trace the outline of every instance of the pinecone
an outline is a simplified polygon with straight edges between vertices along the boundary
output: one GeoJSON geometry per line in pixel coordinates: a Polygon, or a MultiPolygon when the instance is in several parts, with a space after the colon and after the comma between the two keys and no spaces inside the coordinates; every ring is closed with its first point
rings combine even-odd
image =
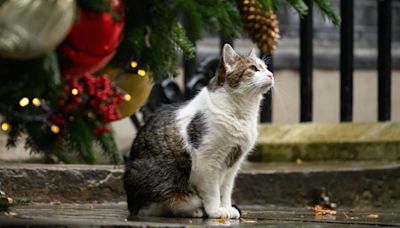
{"type": "Polygon", "coordinates": [[[240,12],[243,25],[243,27],[247,32],[250,38],[256,43],[258,48],[265,54],[269,54],[276,49],[278,41],[280,37],[278,23],[276,15],[273,11],[268,11],[264,9],[258,0],[236,0],[237,6],[240,12]]]}

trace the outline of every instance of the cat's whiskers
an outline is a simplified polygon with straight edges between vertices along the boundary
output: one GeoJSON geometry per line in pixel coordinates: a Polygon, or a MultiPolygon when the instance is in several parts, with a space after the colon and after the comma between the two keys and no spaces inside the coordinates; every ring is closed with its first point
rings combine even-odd
{"type": "Polygon", "coordinates": [[[275,84],[273,88],[272,90],[271,88],[271,92],[273,92],[273,96],[276,97],[277,105],[278,103],[279,108],[285,112],[287,109],[285,102],[285,99],[289,99],[288,93],[281,87],[280,86],[279,82],[278,82],[275,77],[275,84]]]}

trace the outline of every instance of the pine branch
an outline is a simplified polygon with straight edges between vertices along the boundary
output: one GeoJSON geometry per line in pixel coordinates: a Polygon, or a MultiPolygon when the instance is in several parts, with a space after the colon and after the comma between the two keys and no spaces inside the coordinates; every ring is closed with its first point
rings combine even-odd
{"type": "Polygon", "coordinates": [[[265,8],[263,9],[270,10],[274,10],[274,5],[273,0],[259,0],[260,4],[265,8]]]}
{"type": "Polygon", "coordinates": [[[323,14],[335,25],[339,25],[341,23],[341,19],[335,12],[332,7],[330,0],[314,0],[323,14]]]}
{"type": "Polygon", "coordinates": [[[114,164],[120,164],[122,160],[120,154],[118,153],[118,149],[113,137],[114,136],[110,133],[105,133],[96,137],[96,140],[100,145],[105,155],[107,155],[113,163],[114,164]]]}
{"type": "Polygon", "coordinates": [[[93,143],[94,139],[90,126],[87,125],[84,120],[80,118],[76,118],[73,122],[70,123],[68,131],[69,131],[69,135],[68,139],[67,139],[73,148],[77,150],[77,151],[84,161],[90,164],[94,164],[96,160],[94,154],[93,147],[93,143]]]}
{"type": "Polygon", "coordinates": [[[182,25],[178,22],[173,26],[173,29],[171,30],[170,37],[173,42],[181,49],[187,58],[192,58],[194,57],[195,49],[193,45],[190,41],[186,35],[185,31],[182,25]]]}
{"type": "Polygon", "coordinates": [[[298,12],[300,16],[306,15],[308,12],[308,7],[304,1],[302,0],[287,0],[292,7],[298,12]]]}

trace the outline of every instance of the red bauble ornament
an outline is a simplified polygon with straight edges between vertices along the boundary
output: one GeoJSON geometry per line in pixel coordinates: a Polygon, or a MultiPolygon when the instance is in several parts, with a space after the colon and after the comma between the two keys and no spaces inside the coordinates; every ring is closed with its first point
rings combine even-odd
{"type": "Polygon", "coordinates": [[[110,12],[100,12],[80,9],[77,21],[70,31],[67,37],[61,45],[59,46],[57,51],[61,68],[62,74],[66,76],[74,77],[89,72],[93,72],[103,67],[112,58],[121,39],[124,25],[124,12],[121,0],[110,0],[111,10],[117,14],[119,18],[116,19],[110,12]]]}

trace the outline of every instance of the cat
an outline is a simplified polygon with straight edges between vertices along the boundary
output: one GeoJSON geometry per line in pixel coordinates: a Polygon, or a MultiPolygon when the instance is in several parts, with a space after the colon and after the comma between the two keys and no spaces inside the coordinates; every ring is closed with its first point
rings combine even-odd
{"type": "Polygon", "coordinates": [[[188,217],[228,218],[237,219],[241,216],[238,210],[232,206],[231,196],[235,178],[241,163],[254,146],[258,134],[257,129],[259,108],[262,97],[274,84],[273,74],[268,70],[264,62],[256,56],[256,51],[252,50],[249,56],[242,56],[236,53],[229,44],[225,44],[220,62],[215,76],[211,80],[208,86],[203,88],[193,99],[182,105],[175,105],[163,106],[138,132],[132,146],[130,154],[125,163],[124,186],[127,196],[128,208],[132,215],[188,217]]]}

